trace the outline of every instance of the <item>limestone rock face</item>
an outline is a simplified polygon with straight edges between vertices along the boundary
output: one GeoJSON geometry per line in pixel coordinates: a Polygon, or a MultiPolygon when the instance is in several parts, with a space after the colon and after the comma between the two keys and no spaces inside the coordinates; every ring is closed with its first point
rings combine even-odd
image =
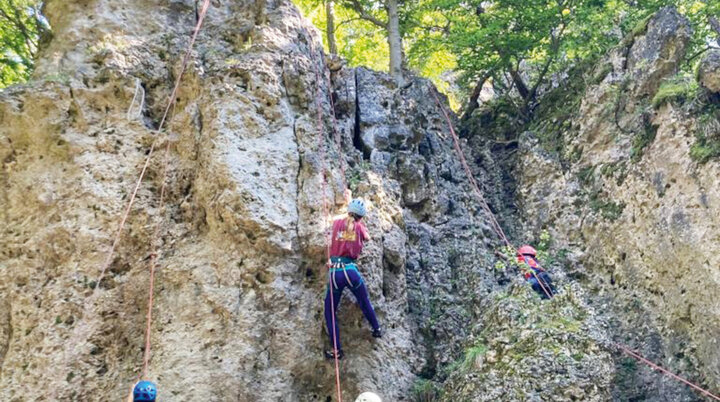
{"type": "Polygon", "coordinates": [[[318,36],[288,0],[213,2],[181,85],[177,105],[163,134],[156,132],[196,18],[195,1],[47,1],[47,12],[55,37],[42,54],[32,82],[0,92],[0,201],[0,399],[8,401],[41,400],[119,400],[138,377],[142,362],[149,261],[153,241],[162,246],[156,289],[149,378],[159,384],[162,400],[326,401],[334,394],[334,367],[321,354],[328,345],[323,319],[325,229],[329,223],[323,216],[323,176],[331,215],[343,212],[343,182],[371,204],[367,224],[373,238],[359,263],[386,335],[376,341],[348,294],[342,302],[339,321],[346,357],[340,366],[346,400],[364,391],[375,391],[387,400],[406,400],[417,375],[430,376],[460,348],[473,303],[498,285],[485,272],[493,264],[482,234],[474,232],[476,213],[465,192],[466,181],[452,155],[452,146],[429,82],[414,79],[408,88],[398,89],[387,76],[362,69],[326,69],[318,36]],[[110,269],[100,284],[94,283],[150,146],[157,139],[157,146],[110,269]],[[167,206],[160,211],[158,200],[164,166],[162,151],[169,142],[167,206]],[[156,222],[164,221],[159,239],[152,238],[156,222]]]}
{"type": "Polygon", "coordinates": [[[615,370],[606,339],[602,335],[607,324],[598,321],[597,314],[582,302],[583,292],[577,285],[569,286],[547,303],[539,303],[536,294],[527,293],[525,283],[514,283],[508,294],[496,296],[483,316],[477,335],[472,341],[473,345],[447,382],[441,401],[516,401],[520,400],[585,401],[610,401],[610,384],[615,370]]]}
{"type": "MultiPolygon", "coordinates": [[[[720,204],[718,185],[719,166],[717,162],[698,164],[690,156],[699,119],[669,103],[655,111],[648,103],[662,80],[673,75],[682,59],[688,38],[687,22],[672,9],[664,9],[649,20],[646,31],[629,44],[627,63],[617,62],[618,52],[612,53],[606,61],[614,66],[602,76],[600,83],[588,86],[571,127],[564,132],[565,155],[553,155],[543,149],[537,136],[530,132],[520,137],[518,180],[520,206],[528,226],[538,230],[546,227],[560,243],[578,257],[568,269],[570,275],[585,282],[592,291],[594,299],[610,317],[613,336],[677,371],[714,389],[720,388],[720,305],[713,295],[720,292],[719,260],[716,246],[720,225],[716,211],[720,204]]],[[[630,374],[622,364],[624,397],[651,400],[697,400],[695,395],[654,373],[633,367],[630,374]]]]}
{"type": "Polygon", "coordinates": [[[720,93],[720,51],[716,50],[710,50],[706,56],[704,56],[698,68],[698,81],[702,86],[711,92],[716,93],[720,93]]]}
{"type": "Polygon", "coordinates": [[[626,65],[629,77],[634,81],[631,85],[636,96],[651,95],[659,88],[662,79],[676,72],[679,64],[684,57],[687,46],[691,38],[691,28],[688,20],[679,14],[674,7],[665,7],[659,11],[648,21],[645,32],[635,37],[627,55],[626,65]]]}

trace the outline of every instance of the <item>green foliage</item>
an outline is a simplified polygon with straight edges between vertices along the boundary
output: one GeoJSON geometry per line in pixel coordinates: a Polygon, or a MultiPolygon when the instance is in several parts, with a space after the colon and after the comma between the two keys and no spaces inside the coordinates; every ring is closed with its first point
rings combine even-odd
{"type": "Polygon", "coordinates": [[[595,58],[616,42],[618,38],[607,34],[619,23],[626,23],[626,20],[636,21],[639,17],[633,8],[624,2],[595,0],[502,0],[491,2],[480,0],[434,0],[438,9],[443,9],[450,22],[448,45],[458,57],[458,64],[464,85],[473,85],[484,73],[491,72],[496,89],[509,90],[509,81],[513,81],[517,90],[519,80],[506,78],[522,71],[529,74],[524,83],[528,90],[528,97],[533,98],[538,87],[544,84],[549,74],[566,69],[570,65],[595,58]]]}
{"type": "MultiPolygon", "coordinates": [[[[370,22],[360,19],[354,11],[344,6],[339,2],[335,2],[336,38],[339,54],[348,61],[351,66],[364,66],[379,71],[388,71],[389,52],[387,42],[384,31],[370,22]]],[[[303,13],[321,32],[325,32],[327,17],[324,2],[317,0],[294,0],[295,4],[300,8],[303,13]]],[[[324,49],[328,49],[327,35],[323,35],[324,49]]]]}
{"type": "Polygon", "coordinates": [[[666,103],[677,103],[681,104],[694,98],[698,95],[699,87],[697,81],[691,77],[685,75],[679,75],[663,82],[652,100],[652,106],[657,109],[666,103]]]}
{"type": "Polygon", "coordinates": [[[506,270],[510,268],[519,268],[520,266],[516,259],[516,251],[510,246],[506,246],[502,248],[501,247],[500,252],[504,258],[504,260],[498,260],[495,264],[495,269],[501,271],[506,270]]]}
{"type": "Polygon", "coordinates": [[[630,155],[631,162],[638,162],[642,156],[646,147],[653,142],[656,136],[657,130],[657,126],[648,123],[644,126],[644,130],[638,134],[636,134],[633,138],[630,155]]]}
{"type": "Polygon", "coordinates": [[[691,158],[700,163],[705,163],[714,158],[720,156],[720,107],[715,105],[707,105],[701,113],[696,122],[695,135],[696,139],[695,143],[691,146],[690,153],[691,158]]]}
{"type": "Polygon", "coordinates": [[[465,355],[463,360],[461,364],[461,367],[467,370],[472,368],[481,365],[481,360],[484,356],[487,351],[487,346],[481,343],[473,346],[469,348],[465,351],[465,355]]]}
{"type": "Polygon", "coordinates": [[[50,30],[47,22],[41,14],[42,1],[36,0],[0,0],[0,89],[9,85],[27,80],[34,66],[34,58],[37,51],[41,35],[50,30]]]}
{"type": "Polygon", "coordinates": [[[622,161],[617,162],[603,165],[601,168],[601,173],[604,177],[609,178],[615,178],[617,186],[621,186],[627,176],[627,166],[626,162],[622,161]]]}
{"type": "Polygon", "coordinates": [[[420,379],[414,383],[411,389],[411,400],[414,402],[433,402],[439,400],[441,394],[441,390],[435,382],[425,379],[420,379]]]}
{"type": "Polygon", "coordinates": [[[370,161],[362,161],[350,170],[347,175],[347,180],[348,186],[352,191],[356,191],[358,186],[362,181],[366,179],[366,172],[370,170],[370,161]]]}
{"type": "Polygon", "coordinates": [[[622,214],[625,207],[625,203],[617,203],[603,198],[600,192],[592,192],[589,198],[589,207],[594,211],[599,213],[602,217],[611,221],[617,220],[622,214]]]}
{"type": "Polygon", "coordinates": [[[720,2],[716,1],[692,0],[673,0],[671,3],[675,4],[679,12],[689,19],[693,30],[690,46],[687,52],[689,56],[688,62],[683,65],[684,71],[688,73],[692,72],[695,66],[692,62],[699,62],[700,58],[691,59],[696,55],[700,54],[704,50],[711,46],[717,47],[720,46],[719,34],[713,30],[709,22],[711,17],[720,18],[720,2]]]}
{"type": "MultiPolygon", "coordinates": [[[[447,21],[442,12],[429,6],[430,0],[400,1],[400,26],[406,57],[406,67],[423,77],[430,79],[441,91],[447,95],[452,109],[457,110],[461,107],[455,83],[456,56],[446,45],[443,38],[447,21]]],[[[339,55],[346,59],[350,66],[363,66],[378,71],[388,71],[389,57],[389,50],[386,31],[372,22],[362,19],[352,5],[353,1],[335,0],[336,38],[339,55]]],[[[317,0],[293,0],[306,16],[324,33],[326,29],[327,17],[324,2],[317,0]]],[[[386,17],[383,2],[378,0],[360,0],[356,3],[368,11],[369,16],[385,23],[386,17]]],[[[328,35],[323,35],[324,47],[328,49],[328,35]]]]}
{"type": "Polygon", "coordinates": [[[578,170],[577,177],[580,183],[585,186],[593,184],[594,178],[595,166],[589,166],[578,170]]]}

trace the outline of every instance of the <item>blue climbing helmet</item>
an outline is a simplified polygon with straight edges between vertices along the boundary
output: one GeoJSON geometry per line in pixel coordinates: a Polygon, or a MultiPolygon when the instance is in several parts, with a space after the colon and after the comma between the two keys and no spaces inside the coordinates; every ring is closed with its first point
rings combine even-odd
{"type": "Polygon", "coordinates": [[[157,388],[155,384],[149,381],[139,381],[135,386],[133,392],[133,402],[152,402],[156,400],[157,394],[157,388]]]}
{"type": "Polygon", "coordinates": [[[348,213],[352,213],[361,217],[365,216],[367,211],[363,200],[361,199],[353,199],[348,206],[348,213]]]}

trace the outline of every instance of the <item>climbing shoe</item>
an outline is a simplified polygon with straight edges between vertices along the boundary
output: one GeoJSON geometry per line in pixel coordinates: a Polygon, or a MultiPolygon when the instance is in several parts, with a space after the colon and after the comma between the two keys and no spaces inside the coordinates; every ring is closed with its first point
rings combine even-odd
{"type": "Polygon", "coordinates": [[[379,328],[372,331],[372,336],[375,338],[380,338],[383,336],[383,332],[381,328],[379,328]]]}
{"type": "MultiPolygon", "coordinates": [[[[326,350],[324,353],[326,358],[329,359],[335,359],[335,354],[333,349],[329,349],[331,350],[326,350]]],[[[344,352],[340,349],[341,350],[337,350],[337,359],[339,360],[343,359],[344,355],[344,352]]]]}

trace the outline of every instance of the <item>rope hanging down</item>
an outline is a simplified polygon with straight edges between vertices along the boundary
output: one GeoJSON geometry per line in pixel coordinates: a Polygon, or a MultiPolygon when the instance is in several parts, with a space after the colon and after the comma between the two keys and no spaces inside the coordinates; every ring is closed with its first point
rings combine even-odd
{"type": "MultiPolygon", "coordinates": [[[[454,129],[449,115],[440,101],[435,91],[431,88],[430,90],[438,106],[441,110],[447,122],[453,141],[454,147],[462,166],[469,181],[474,194],[479,200],[482,208],[491,224],[492,229],[505,244],[509,248],[517,255],[517,249],[511,244],[484,197],[470,169],[460,145],[459,139],[454,129]]],[[[552,291],[546,288],[545,284],[540,279],[534,270],[530,268],[530,271],[548,298],[553,298],[552,291]]],[[[538,262],[538,266],[542,268],[538,262]]]]}
{"type": "MultiPolygon", "coordinates": [[[[145,346],[143,360],[143,366],[140,374],[139,379],[147,378],[147,375],[151,353],[151,341],[152,311],[154,299],[154,291],[155,273],[159,256],[161,251],[160,236],[164,220],[163,210],[166,192],[168,167],[170,159],[169,154],[171,142],[167,139],[164,154],[164,164],[159,204],[158,211],[160,215],[153,236],[153,249],[150,259],[150,272],[148,302],[146,318],[145,339],[145,346]]],[[[187,66],[193,46],[202,26],[210,4],[210,0],[205,0],[198,17],[194,32],[187,51],[183,60],[181,71],[172,94],[170,103],[174,105],[182,76],[187,66]]],[[[162,121],[159,130],[161,129],[170,108],[169,104],[162,121]]]]}
{"type": "Polygon", "coordinates": [[[137,194],[150,162],[160,137],[160,134],[166,122],[169,112],[176,100],[181,80],[186,69],[190,58],[193,47],[199,33],[201,26],[210,4],[210,0],[205,0],[190,42],[183,59],[180,72],[177,78],[160,123],[156,131],[158,133],[152,143],[147,155],[139,176],[121,219],[112,244],[110,249],[102,266],[101,271],[91,295],[91,301],[94,300],[95,295],[106,272],[112,262],[116,248],[119,243],[123,230],[132,207],[135,201],[137,194]]]}
{"type": "MultiPolygon", "coordinates": [[[[321,164],[323,208],[323,235],[325,240],[326,258],[328,264],[331,258],[330,251],[331,244],[325,231],[325,226],[327,222],[329,214],[329,209],[327,195],[327,168],[325,151],[324,124],[323,125],[324,116],[322,106],[320,99],[321,95],[320,78],[317,67],[313,60],[315,53],[314,48],[311,44],[311,64],[314,69],[316,93],[315,100],[317,111],[317,124],[318,144],[320,155],[321,164]]],[[[342,402],[342,396],[340,378],[337,342],[337,326],[335,320],[335,304],[332,289],[328,288],[331,304],[332,328],[327,329],[333,333],[333,349],[335,368],[336,385],[338,402],[342,402]]],[[[332,286],[331,272],[328,266],[328,286],[332,286]]]]}
{"type": "Polygon", "coordinates": [[[340,133],[338,129],[337,118],[335,110],[335,105],[332,93],[332,82],[329,67],[325,76],[329,93],[328,95],[330,104],[331,114],[333,124],[332,125],[335,143],[336,151],[340,160],[341,179],[343,188],[344,191],[348,190],[346,179],[346,170],[345,166],[346,162],[342,150],[342,145],[340,133]]]}
{"type": "MultiPolygon", "coordinates": [[[[431,89],[434,98],[438,106],[441,110],[446,120],[453,139],[455,151],[456,151],[474,192],[480,201],[482,208],[486,213],[495,231],[507,246],[517,253],[517,251],[509,241],[502,230],[499,224],[484,198],[466,161],[451,121],[449,115],[440,101],[435,91],[431,89]]],[[[664,374],[689,386],[705,395],[714,399],[720,401],[720,397],[681,377],[669,371],[650,361],[627,347],[618,343],[613,345],[619,350],[639,361],[664,374]]],[[[552,296],[533,272],[539,283],[548,297],[552,296]]]]}

